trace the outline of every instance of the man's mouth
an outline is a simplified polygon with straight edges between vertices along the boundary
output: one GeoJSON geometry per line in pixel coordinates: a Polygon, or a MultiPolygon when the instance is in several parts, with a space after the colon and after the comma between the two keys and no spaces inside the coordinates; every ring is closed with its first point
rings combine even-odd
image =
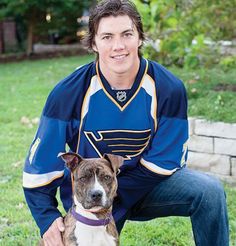
{"type": "Polygon", "coordinates": [[[110,57],[116,60],[121,60],[127,57],[129,55],[127,54],[121,54],[123,55],[118,55],[112,56],[110,57]]]}

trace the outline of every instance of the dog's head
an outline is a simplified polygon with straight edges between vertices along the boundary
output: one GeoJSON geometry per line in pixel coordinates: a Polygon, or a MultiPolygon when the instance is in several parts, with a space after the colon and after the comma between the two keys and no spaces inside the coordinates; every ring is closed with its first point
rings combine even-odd
{"type": "Polygon", "coordinates": [[[63,153],[58,155],[65,161],[67,167],[72,171],[73,185],[73,190],[75,202],[80,203],[84,209],[93,211],[97,211],[110,208],[112,206],[113,200],[116,194],[117,186],[117,181],[116,176],[120,166],[123,164],[123,158],[119,156],[111,154],[104,154],[103,158],[97,158],[85,159],[75,153],[63,153]]]}

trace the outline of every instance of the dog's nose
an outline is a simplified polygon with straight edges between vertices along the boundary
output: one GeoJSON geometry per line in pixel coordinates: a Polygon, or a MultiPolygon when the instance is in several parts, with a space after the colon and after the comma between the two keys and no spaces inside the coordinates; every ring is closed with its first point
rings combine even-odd
{"type": "Polygon", "coordinates": [[[102,191],[96,190],[97,191],[92,191],[91,194],[91,199],[96,202],[100,201],[102,197],[103,194],[102,191]]]}

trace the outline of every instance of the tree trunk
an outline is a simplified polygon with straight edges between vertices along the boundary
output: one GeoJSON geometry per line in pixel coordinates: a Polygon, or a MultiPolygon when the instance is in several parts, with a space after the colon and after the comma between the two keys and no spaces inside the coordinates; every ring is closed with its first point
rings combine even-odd
{"type": "Polygon", "coordinates": [[[0,54],[3,53],[4,53],[4,46],[3,31],[3,25],[1,21],[0,22],[0,54]]]}
{"type": "Polygon", "coordinates": [[[33,44],[34,32],[34,28],[35,26],[34,21],[30,20],[28,23],[28,27],[27,40],[27,49],[26,51],[28,56],[32,55],[33,53],[33,44]]]}

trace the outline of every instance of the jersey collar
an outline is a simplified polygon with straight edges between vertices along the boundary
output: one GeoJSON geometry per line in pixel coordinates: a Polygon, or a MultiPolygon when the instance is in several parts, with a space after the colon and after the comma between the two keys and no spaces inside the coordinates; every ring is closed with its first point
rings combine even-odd
{"type": "Polygon", "coordinates": [[[96,66],[96,70],[98,78],[98,80],[100,83],[102,88],[105,93],[114,104],[122,111],[124,110],[135,97],[140,89],[143,81],[144,75],[146,74],[148,67],[148,62],[146,59],[142,58],[140,60],[140,66],[134,82],[132,88],[128,90],[113,90],[108,82],[102,73],[99,67],[99,63],[97,61],[96,66]],[[124,97],[126,97],[125,100],[124,99],[123,101],[124,97]]]}

